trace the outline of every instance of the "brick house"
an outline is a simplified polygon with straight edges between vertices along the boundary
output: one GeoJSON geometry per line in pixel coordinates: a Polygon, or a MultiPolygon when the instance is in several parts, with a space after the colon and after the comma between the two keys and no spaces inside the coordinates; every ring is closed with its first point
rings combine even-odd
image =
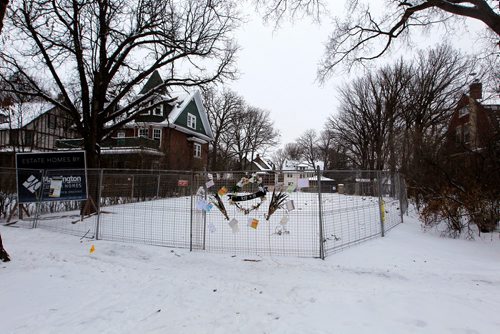
{"type": "Polygon", "coordinates": [[[500,103],[494,103],[495,101],[483,99],[482,84],[478,82],[474,82],[470,86],[469,94],[463,94],[459,100],[450,120],[447,131],[446,148],[449,155],[455,156],[467,153],[480,151],[489,145],[499,140],[500,130],[500,103]]]}
{"type": "MultiPolygon", "coordinates": [[[[183,170],[202,170],[207,166],[208,158],[208,143],[212,140],[213,136],[201,98],[201,94],[197,91],[190,93],[167,93],[165,89],[150,96],[140,107],[140,111],[136,117],[116,131],[108,138],[102,141],[100,147],[101,168],[183,170]]],[[[156,70],[148,80],[139,94],[146,94],[152,89],[163,83],[160,75],[156,70]]],[[[74,140],[60,140],[56,145],[61,149],[71,149],[80,148],[84,145],[82,139],[74,140]]]]}
{"type": "MultiPolygon", "coordinates": [[[[114,132],[109,138],[103,140],[100,145],[101,168],[156,169],[183,170],[201,170],[206,168],[208,159],[208,143],[212,140],[213,136],[201,98],[201,94],[197,91],[190,93],[168,93],[164,90],[151,96],[140,108],[140,112],[135,119],[114,132]]],[[[69,117],[56,108],[45,103],[24,103],[18,107],[22,109],[17,113],[13,113],[14,107],[0,109],[0,167],[15,167],[15,152],[45,151],[79,149],[83,148],[83,140],[78,135],[69,117]]],[[[139,94],[143,94],[163,83],[158,72],[154,72],[139,94]]]]}

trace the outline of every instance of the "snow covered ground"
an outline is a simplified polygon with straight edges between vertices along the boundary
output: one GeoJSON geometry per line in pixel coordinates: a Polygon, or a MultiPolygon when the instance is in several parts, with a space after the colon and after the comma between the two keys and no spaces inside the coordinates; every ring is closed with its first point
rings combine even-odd
{"type": "Polygon", "coordinates": [[[11,263],[0,263],[0,333],[277,333],[500,333],[500,240],[498,234],[474,241],[445,239],[432,232],[423,233],[416,219],[408,218],[383,238],[373,239],[330,256],[325,260],[282,257],[264,257],[206,253],[152,246],[90,240],[40,229],[28,229],[0,226],[5,246],[12,258],[11,263]],[[96,251],[88,252],[93,244],[96,251]]]}
{"type": "MultiPolygon", "coordinates": [[[[229,218],[237,221],[237,232],[233,232],[228,220],[215,208],[206,213],[197,208],[197,197],[186,196],[160,199],[141,202],[104,206],[99,221],[99,239],[104,240],[148,244],[168,247],[202,249],[212,252],[233,252],[239,254],[255,254],[279,256],[286,255],[301,257],[320,257],[319,199],[317,193],[296,192],[288,194],[288,199],[293,201],[294,209],[290,211],[279,209],[267,220],[269,200],[257,209],[245,214],[224,199],[229,218]],[[255,219],[259,221],[257,228],[252,228],[247,225],[249,219],[255,219]],[[286,226],[281,224],[283,217],[287,220],[286,226]]],[[[323,193],[322,200],[324,246],[327,255],[361,240],[381,236],[379,201],[379,197],[342,195],[335,193],[323,193]]],[[[95,237],[97,215],[80,221],[79,210],[61,212],[45,213],[37,220],[36,225],[41,228],[80,236],[95,237]]],[[[399,200],[384,196],[384,229],[388,230],[401,222],[399,200]]],[[[32,217],[27,220],[16,222],[16,226],[33,226],[32,217]]],[[[245,202],[247,208],[259,203],[259,199],[245,202]]]]}

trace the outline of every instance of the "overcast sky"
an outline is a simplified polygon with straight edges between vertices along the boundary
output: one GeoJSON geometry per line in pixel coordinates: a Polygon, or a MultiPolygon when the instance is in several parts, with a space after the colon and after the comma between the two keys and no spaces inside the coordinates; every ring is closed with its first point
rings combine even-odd
{"type": "Polygon", "coordinates": [[[249,104],[270,111],[276,127],[280,131],[282,144],[294,141],[301,133],[310,128],[320,129],[327,118],[335,109],[337,105],[335,97],[335,86],[333,82],[328,82],[321,88],[316,81],[317,65],[324,51],[324,44],[330,30],[313,23],[308,19],[293,24],[286,23],[276,31],[272,25],[264,25],[261,18],[255,12],[248,23],[244,24],[237,34],[237,39],[242,49],[238,55],[238,65],[241,75],[239,80],[231,84],[232,88],[246,99],[249,104]]]}
{"type": "MultiPolygon", "coordinates": [[[[281,145],[292,142],[306,130],[312,128],[320,131],[328,117],[336,112],[338,105],[336,89],[340,83],[350,80],[346,75],[333,77],[321,87],[316,81],[317,66],[324,52],[324,44],[332,30],[331,20],[326,17],[320,25],[307,18],[291,23],[285,21],[278,30],[271,24],[264,24],[261,17],[251,8],[246,12],[249,20],[238,31],[236,38],[242,49],[238,55],[238,65],[241,75],[239,80],[230,84],[233,90],[245,98],[248,104],[270,111],[276,128],[281,132],[281,145]]],[[[402,54],[407,55],[418,48],[425,48],[443,40],[443,36],[451,35],[436,25],[426,36],[418,33],[414,45],[404,45],[390,55],[383,58],[381,62],[389,62],[402,54]]],[[[455,39],[454,45],[466,50],[471,46],[470,41],[473,36],[465,34],[466,38],[455,39]]],[[[330,8],[331,12],[340,15],[343,11],[343,1],[335,1],[336,8],[330,8]]],[[[472,29],[484,26],[479,22],[472,22],[472,29]]]]}

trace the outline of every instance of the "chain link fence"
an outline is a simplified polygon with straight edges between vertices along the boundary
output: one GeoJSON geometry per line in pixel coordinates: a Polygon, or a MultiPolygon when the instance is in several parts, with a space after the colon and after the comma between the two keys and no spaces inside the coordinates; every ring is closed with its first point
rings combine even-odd
{"type": "MultiPolygon", "coordinates": [[[[188,248],[193,251],[221,252],[235,254],[253,254],[323,258],[339,250],[371,238],[382,236],[403,221],[403,214],[407,207],[405,184],[399,174],[382,171],[326,171],[314,170],[263,172],[197,172],[185,171],[87,170],[88,202],[68,201],[24,203],[17,203],[16,169],[0,169],[0,220],[1,224],[46,229],[95,239],[147,244],[179,248],[188,248]]],[[[57,175],[57,171],[44,171],[45,175],[57,175]]]]}

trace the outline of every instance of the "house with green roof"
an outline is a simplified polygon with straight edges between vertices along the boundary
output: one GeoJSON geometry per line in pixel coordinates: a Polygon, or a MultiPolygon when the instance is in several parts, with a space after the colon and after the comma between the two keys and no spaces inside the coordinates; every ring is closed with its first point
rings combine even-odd
{"type": "MultiPolygon", "coordinates": [[[[200,92],[196,91],[190,93],[184,92],[167,92],[167,89],[160,89],[145,100],[138,108],[136,117],[113,133],[111,137],[103,141],[100,146],[101,160],[101,168],[153,169],[184,170],[201,170],[207,167],[208,155],[208,144],[214,138],[203,103],[200,92]]],[[[163,81],[158,71],[155,71],[148,80],[139,93],[139,95],[147,94],[153,89],[161,85],[163,81]]],[[[80,139],[74,140],[62,140],[58,142],[58,148],[63,149],[80,148],[84,142],[80,139]]]]}

